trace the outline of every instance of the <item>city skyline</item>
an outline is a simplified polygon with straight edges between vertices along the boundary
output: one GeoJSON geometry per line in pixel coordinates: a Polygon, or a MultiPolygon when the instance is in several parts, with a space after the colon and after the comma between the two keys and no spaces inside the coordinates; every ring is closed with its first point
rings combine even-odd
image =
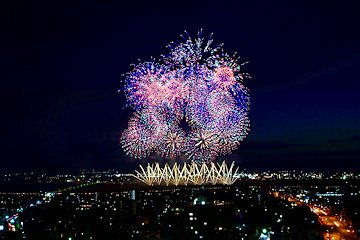
{"type": "Polygon", "coordinates": [[[7,239],[44,239],[53,238],[76,239],[147,239],[171,237],[175,239],[267,239],[271,238],[294,239],[356,239],[360,236],[359,223],[359,201],[360,191],[358,187],[360,176],[339,174],[323,176],[319,174],[283,171],[276,174],[244,175],[232,185],[215,184],[217,185],[161,186],[147,186],[139,181],[134,181],[128,176],[106,172],[87,172],[83,171],[77,175],[60,175],[56,176],[29,174],[25,175],[7,176],[9,182],[17,182],[16,178],[21,178],[26,181],[40,180],[44,183],[55,181],[57,186],[51,190],[43,188],[39,191],[34,189],[5,191],[0,189],[0,237],[7,239]]]}
{"type": "MultiPolygon", "coordinates": [[[[24,2],[14,3],[5,0],[1,5],[2,31],[4,35],[1,42],[4,89],[2,96],[4,116],[1,120],[1,138],[0,173],[35,171],[74,171],[81,168],[114,169],[125,172],[132,172],[140,163],[144,166],[149,162],[174,163],[154,155],[142,161],[126,157],[118,141],[132,114],[131,108],[125,108],[125,97],[116,91],[123,87],[121,75],[131,70],[130,63],[136,63],[137,59],[150,60],[149,56],[159,59],[159,53],[167,53],[166,45],[171,41],[181,42],[179,35],[186,29],[192,37],[202,28],[206,37],[214,33],[215,44],[224,42],[226,51],[230,54],[238,51],[241,62],[250,61],[242,70],[251,74],[252,79],[245,79],[243,84],[250,88],[251,102],[249,116],[251,129],[246,139],[233,154],[218,158],[216,162],[235,162],[240,169],[267,170],[301,169],[356,170],[360,165],[360,110],[360,84],[357,79],[360,54],[359,39],[356,29],[359,16],[352,5],[329,3],[325,6],[319,3],[307,2],[300,4],[277,1],[272,3],[206,2],[199,1],[191,5],[170,3],[124,3],[76,5],[34,4],[24,2]]],[[[179,157],[178,162],[184,162],[185,158],[179,157]]]]}

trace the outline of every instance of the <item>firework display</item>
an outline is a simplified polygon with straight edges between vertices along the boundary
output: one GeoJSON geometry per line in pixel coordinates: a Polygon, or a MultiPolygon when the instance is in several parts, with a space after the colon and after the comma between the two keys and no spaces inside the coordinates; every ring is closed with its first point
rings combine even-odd
{"type": "Polygon", "coordinates": [[[143,168],[140,164],[141,172],[135,170],[135,174],[131,174],[131,175],[149,186],[160,185],[164,182],[167,187],[171,184],[176,186],[181,185],[187,185],[191,184],[196,185],[210,184],[217,185],[215,184],[231,185],[238,179],[239,173],[238,174],[239,167],[233,172],[235,164],[233,161],[229,168],[224,160],[221,166],[219,163],[215,164],[212,162],[209,164],[203,163],[200,165],[193,162],[188,165],[186,163],[182,166],[176,163],[171,167],[167,164],[165,164],[164,169],[160,167],[159,163],[152,164],[148,164],[146,168],[143,168]]]}
{"type": "Polygon", "coordinates": [[[248,133],[250,127],[248,116],[250,102],[248,89],[243,86],[243,79],[250,76],[246,73],[240,72],[240,67],[248,62],[237,64],[238,58],[228,55],[223,49],[223,44],[219,44],[215,48],[209,47],[213,41],[212,34],[205,44],[201,30],[194,42],[188,34],[186,38],[182,36],[185,42],[179,44],[172,42],[167,46],[171,49],[169,54],[163,55],[157,64],[153,58],[148,62],[141,62],[134,66],[133,70],[126,74],[124,91],[127,99],[127,105],[131,106],[135,112],[121,138],[122,147],[126,153],[132,157],[140,159],[145,157],[154,152],[166,158],[171,158],[184,154],[192,161],[197,163],[210,162],[220,155],[228,154],[235,150],[248,133]]]}

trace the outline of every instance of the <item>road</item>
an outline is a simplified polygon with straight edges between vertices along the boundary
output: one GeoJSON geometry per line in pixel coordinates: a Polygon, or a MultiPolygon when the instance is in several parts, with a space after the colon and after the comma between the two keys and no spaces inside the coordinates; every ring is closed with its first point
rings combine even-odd
{"type": "Polygon", "coordinates": [[[348,240],[357,239],[355,235],[353,230],[346,221],[340,221],[337,217],[333,216],[330,216],[328,212],[327,211],[320,208],[314,206],[310,206],[311,210],[316,214],[318,215],[320,224],[328,227],[328,232],[324,234],[324,239],[329,240],[348,240]]]}
{"type": "MultiPolygon", "coordinates": [[[[322,233],[325,240],[353,240],[357,239],[356,235],[348,222],[345,220],[340,221],[336,216],[331,216],[327,208],[320,208],[311,204],[307,204],[310,207],[311,211],[315,213],[319,218],[319,223],[324,226],[327,226],[327,232],[322,233]]],[[[300,206],[307,203],[293,196],[290,196],[286,194],[281,194],[277,192],[269,192],[276,197],[280,197],[286,199],[290,202],[296,202],[297,206],[300,206]]]]}

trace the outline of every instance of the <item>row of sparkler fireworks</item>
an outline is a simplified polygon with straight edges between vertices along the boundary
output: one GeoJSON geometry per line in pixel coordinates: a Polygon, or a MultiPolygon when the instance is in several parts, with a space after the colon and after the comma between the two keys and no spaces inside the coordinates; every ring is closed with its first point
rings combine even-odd
{"type": "Polygon", "coordinates": [[[167,163],[162,169],[159,163],[151,164],[148,163],[147,167],[145,168],[140,165],[142,172],[135,170],[135,174],[131,175],[136,178],[142,182],[150,186],[160,185],[164,182],[167,187],[171,184],[176,186],[183,185],[187,186],[191,184],[195,185],[214,184],[212,185],[220,184],[227,185],[231,185],[238,179],[239,173],[238,174],[239,167],[234,170],[235,165],[234,161],[229,167],[224,160],[221,165],[218,163],[216,164],[212,162],[209,164],[204,163],[200,164],[193,162],[189,164],[184,163],[182,166],[176,163],[171,167],[167,163]]]}
{"type": "Polygon", "coordinates": [[[127,104],[134,109],[134,115],[129,121],[128,126],[123,133],[121,139],[122,147],[129,156],[139,159],[144,158],[153,152],[167,158],[173,158],[183,154],[189,159],[197,163],[210,162],[220,155],[228,154],[235,150],[248,133],[250,127],[248,116],[250,102],[248,89],[242,85],[244,77],[251,77],[246,73],[240,73],[240,67],[247,63],[237,64],[238,58],[228,55],[223,49],[223,44],[219,44],[215,48],[209,47],[213,41],[212,34],[205,44],[201,30],[194,42],[188,34],[184,42],[179,44],[172,42],[167,46],[171,49],[169,54],[162,56],[158,64],[153,58],[148,62],[141,62],[133,66],[133,70],[126,74],[124,90],[127,98],[127,104]]]}

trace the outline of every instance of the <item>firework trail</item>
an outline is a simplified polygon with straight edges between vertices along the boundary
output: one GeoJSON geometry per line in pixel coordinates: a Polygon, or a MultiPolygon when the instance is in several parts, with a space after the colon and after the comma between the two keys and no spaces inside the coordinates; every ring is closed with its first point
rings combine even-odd
{"type": "Polygon", "coordinates": [[[184,154],[192,161],[199,163],[212,161],[219,155],[230,154],[248,134],[250,125],[248,115],[250,100],[249,91],[243,84],[243,79],[251,77],[246,73],[240,72],[240,67],[247,63],[238,64],[236,54],[229,56],[223,49],[223,43],[213,48],[209,45],[213,42],[212,34],[205,44],[201,30],[194,42],[187,33],[187,39],[181,35],[185,42],[178,44],[172,41],[167,47],[171,48],[169,54],[162,55],[158,64],[153,58],[148,62],[141,62],[134,66],[133,70],[125,74],[125,93],[127,100],[127,105],[134,109],[134,115],[130,120],[127,128],[123,133],[121,139],[122,146],[126,153],[132,157],[140,159],[145,157],[154,152],[167,158],[171,158],[184,154]],[[181,124],[182,120],[186,121],[191,130],[184,129],[181,124]]]}

